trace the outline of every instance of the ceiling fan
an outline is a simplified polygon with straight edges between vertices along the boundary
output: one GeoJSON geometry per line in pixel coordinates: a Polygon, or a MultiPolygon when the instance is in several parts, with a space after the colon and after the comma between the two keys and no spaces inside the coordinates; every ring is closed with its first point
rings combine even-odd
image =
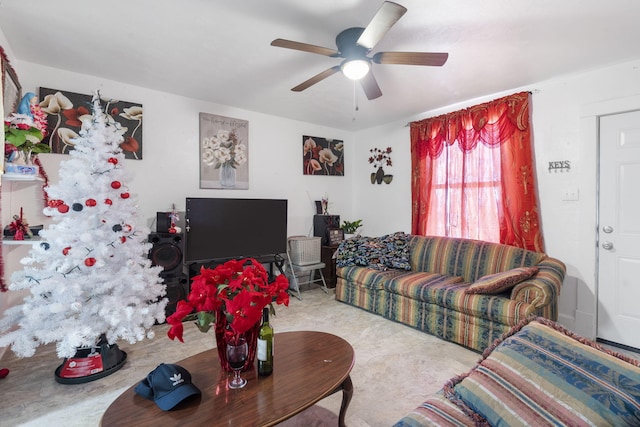
{"type": "Polygon", "coordinates": [[[408,52],[377,52],[371,57],[367,56],[389,30],[406,12],[406,8],[393,2],[385,1],[365,28],[357,27],[349,28],[339,33],[336,38],[337,50],[333,49],[279,38],[272,41],[272,46],[298,50],[331,57],[344,58],[340,64],[323,71],[291,89],[296,92],[300,92],[340,71],[352,80],[359,80],[367,98],[371,100],[381,97],[382,93],[371,69],[372,63],[383,64],[417,65],[428,66],[442,66],[448,58],[448,53],[408,52]]]}

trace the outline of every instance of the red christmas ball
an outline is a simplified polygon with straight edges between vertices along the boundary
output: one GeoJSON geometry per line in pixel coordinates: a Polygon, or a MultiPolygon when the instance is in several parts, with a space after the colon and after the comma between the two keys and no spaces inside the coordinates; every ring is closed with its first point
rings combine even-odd
{"type": "Polygon", "coordinates": [[[104,203],[108,205],[112,205],[112,203],[113,203],[111,199],[105,199],[104,203]]]}
{"type": "Polygon", "coordinates": [[[120,239],[121,243],[126,243],[127,239],[127,237],[125,236],[121,236],[120,239]]]}
{"type": "Polygon", "coordinates": [[[125,224],[124,227],[125,232],[129,233],[130,232],[134,229],[133,228],[131,225],[127,224],[125,224]]]}
{"type": "Polygon", "coordinates": [[[118,164],[118,160],[119,159],[112,157],[108,159],[108,162],[114,165],[118,164]]]}
{"type": "Polygon", "coordinates": [[[95,265],[96,263],[96,259],[92,257],[88,258],[87,257],[84,261],[84,263],[87,267],[91,267],[95,265]]]}
{"type": "Polygon", "coordinates": [[[69,206],[65,204],[61,204],[57,206],[57,210],[61,213],[67,213],[69,210],[69,206]]]}
{"type": "Polygon", "coordinates": [[[60,205],[62,202],[61,200],[57,200],[53,199],[48,201],[48,206],[52,208],[54,208],[60,205]]]}
{"type": "Polygon", "coordinates": [[[85,203],[87,207],[95,207],[97,203],[95,199],[87,199],[85,203]]]}
{"type": "Polygon", "coordinates": [[[70,250],[71,250],[71,247],[65,247],[62,251],[63,255],[67,256],[68,255],[70,250]]]}
{"type": "Polygon", "coordinates": [[[125,193],[121,193],[121,198],[126,199],[128,199],[130,197],[130,193],[126,192],[125,193]]]}
{"type": "Polygon", "coordinates": [[[121,183],[118,181],[113,181],[112,183],[111,181],[111,186],[113,189],[117,189],[121,188],[121,183]]]}

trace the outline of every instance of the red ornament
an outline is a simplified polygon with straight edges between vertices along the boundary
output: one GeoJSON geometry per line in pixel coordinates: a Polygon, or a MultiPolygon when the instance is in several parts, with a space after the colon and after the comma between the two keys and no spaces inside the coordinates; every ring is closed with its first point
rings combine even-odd
{"type": "Polygon", "coordinates": [[[127,239],[127,237],[125,236],[121,236],[120,239],[121,243],[126,243],[127,239]]]}
{"type": "Polygon", "coordinates": [[[49,207],[54,208],[58,207],[59,206],[64,203],[62,200],[49,200],[47,204],[49,207]]]}
{"type": "Polygon", "coordinates": [[[117,189],[121,188],[121,183],[118,181],[113,181],[112,183],[111,181],[111,186],[113,189],[117,189]]]}
{"type": "Polygon", "coordinates": [[[128,199],[130,197],[130,193],[126,192],[125,193],[121,193],[121,198],[126,199],[128,199]]]}
{"type": "Polygon", "coordinates": [[[134,228],[130,225],[129,224],[125,224],[124,227],[125,232],[130,233],[133,229],[134,228]]]}
{"type": "Polygon", "coordinates": [[[57,210],[61,213],[67,213],[69,210],[69,206],[63,203],[57,206],[57,210]]]}
{"type": "Polygon", "coordinates": [[[71,250],[71,247],[65,247],[62,251],[63,255],[67,256],[68,255],[70,250],[71,250]]]}
{"type": "Polygon", "coordinates": [[[105,199],[104,203],[108,205],[112,205],[112,203],[113,203],[111,199],[105,199]]]}
{"type": "Polygon", "coordinates": [[[87,257],[84,261],[84,263],[87,267],[91,267],[95,265],[96,263],[96,259],[92,257],[88,258],[87,257]]]}
{"type": "Polygon", "coordinates": [[[95,207],[97,203],[95,199],[87,199],[85,203],[87,207],[95,207]]]}
{"type": "Polygon", "coordinates": [[[108,162],[114,165],[118,164],[118,162],[117,158],[112,157],[108,159],[108,162]]]}

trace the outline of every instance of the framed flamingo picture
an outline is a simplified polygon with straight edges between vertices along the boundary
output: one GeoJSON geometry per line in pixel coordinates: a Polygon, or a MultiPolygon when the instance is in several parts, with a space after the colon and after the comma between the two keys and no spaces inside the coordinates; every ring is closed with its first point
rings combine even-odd
{"type": "Polygon", "coordinates": [[[344,176],[344,144],[342,140],[331,139],[327,138],[303,135],[302,139],[303,157],[303,174],[307,175],[344,176]]]}
{"type": "MultiPolygon", "coordinates": [[[[92,95],[82,94],[67,91],[40,87],[39,92],[40,107],[47,115],[47,134],[42,142],[49,144],[52,153],[67,154],[74,149],[73,139],[78,136],[81,129],[83,120],[89,119],[92,113],[91,108],[92,95]]],[[[141,104],[112,99],[101,94],[101,105],[107,116],[107,120],[115,126],[117,132],[122,135],[124,141],[120,145],[127,159],[142,160],[142,130],[143,109],[141,104]]]]}

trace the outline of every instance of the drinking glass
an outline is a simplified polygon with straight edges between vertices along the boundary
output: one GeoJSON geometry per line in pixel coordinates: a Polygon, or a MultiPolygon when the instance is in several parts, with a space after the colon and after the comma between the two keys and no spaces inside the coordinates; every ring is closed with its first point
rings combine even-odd
{"type": "Polygon", "coordinates": [[[244,336],[239,336],[237,337],[233,337],[227,344],[227,357],[229,364],[234,371],[234,377],[229,383],[229,388],[235,389],[244,387],[248,381],[240,376],[240,372],[246,362],[248,351],[248,346],[244,336]]]}

